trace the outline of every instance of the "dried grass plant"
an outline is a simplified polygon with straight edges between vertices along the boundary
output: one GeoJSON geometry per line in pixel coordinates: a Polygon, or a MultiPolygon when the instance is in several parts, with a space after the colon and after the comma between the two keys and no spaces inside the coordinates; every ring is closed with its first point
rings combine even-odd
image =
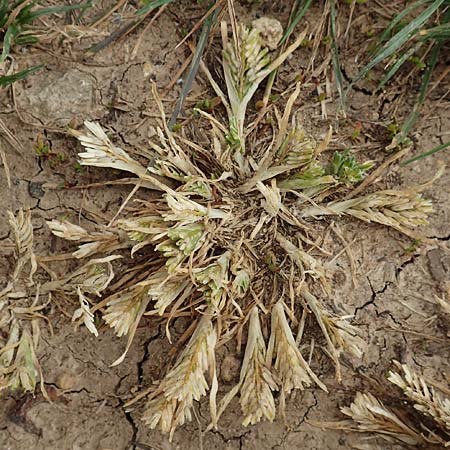
{"type": "MultiPolygon", "coordinates": [[[[356,431],[375,433],[391,441],[396,440],[411,445],[422,445],[426,448],[442,448],[450,447],[450,399],[432,385],[439,385],[435,382],[426,380],[407,365],[393,361],[398,371],[390,371],[388,377],[389,381],[400,388],[408,400],[397,412],[388,408],[371,394],[358,392],[352,404],[348,407],[341,408],[342,412],[353,420],[356,425],[356,431]],[[411,420],[411,411],[408,415],[408,405],[412,405],[415,410],[419,412],[419,419],[413,424],[411,420]]],[[[339,427],[345,429],[355,429],[352,424],[341,423],[339,427]]]]}
{"type": "MultiPolygon", "coordinates": [[[[340,316],[333,310],[326,268],[320,263],[319,228],[311,223],[314,218],[329,215],[348,215],[365,221],[384,224],[409,235],[416,226],[424,224],[432,206],[416,189],[378,192],[348,201],[327,201],[362,180],[373,164],[369,161],[360,163],[347,153],[337,151],[328,164],[322,163],[320,157],[331,139],[331,132],[319,144],[305,133],[292,110],[301,90],[300,83],[293,90],[282,113],[275,108],[273,134],[264,139],[248,121],[248,106],[260,83],[302,43],[305,32],[275,60],[263,45],[258,30],[233,22],[231,37],[226,23],[222,24],[222,61],[226,92],[207,74],[216,93],[221,99],[228,118],[199,111],[201,124],[208,129],[211,142],[206,146],[168,128],[164,108],[153,84],[153,95],[161,115],[156,141],[151,142],[152,158],[144,165],[113,143],[99,124],[87,121],[85,131],[72,131],[85,149],[79,155],[81,165],[119,169],[134,174],[138,188],[154,190],[152,194],[132,208],[122,207],[120,217],[93,233],[68,222],[54,220],[48,223],[54,234],[78,244],[74,257],[89,260],[79,270],[62,280],[42,286],[42,292],[61,291],[78,296],[79,306],[72,318],[79,324],[83,323],[96,336],[95,312],[120,336],[128,336],[126,351],[114,364],[123,362],[143,315],[158,316],[166,322],[167,335],[170,340],[170,320],[182,314],[189,314],[193,323],[190,336],[184,336],[184,348],[157,387],[149,395],[143,416],[146,423],[171,434],[192,417],[193,404],[209,393],[211,410],[211,426],[216,426],[220,416],[234,396],[239,395],[245,425],[276,418],[276,404],[273,392],[280,389],[283,398],[294,390],[316,385],[327,390],[302,353],[301,339],[314,328],[323,334],[323,349],[333,360],[340,378],[339,356],[344,351],[360,358],[365,346],[349,316],[340,316]],[[217,402],[218,382],[215,363],[215,349],[235,338],[246,345],[238,384],[217,402]],[[115,292],[97,303],[93,300],[109,286],[114,275],[111,262],[125,249],[146,254],[146,264],[133,266],[115,285],[115,292]]],[[[2,358],[9,368],[13,358],[10,351],[19,341],[11,318],[10,342],[3,347],[2,358]]],[[[26,254],[33,266],[32,254],[26,246],[18,246],[19,259],[26,254]]],[[[24,343],[16,350],[16,359],[31,348],[24,343]]],[[[22,376],[24,388],[33,387],[22,376]]]]}

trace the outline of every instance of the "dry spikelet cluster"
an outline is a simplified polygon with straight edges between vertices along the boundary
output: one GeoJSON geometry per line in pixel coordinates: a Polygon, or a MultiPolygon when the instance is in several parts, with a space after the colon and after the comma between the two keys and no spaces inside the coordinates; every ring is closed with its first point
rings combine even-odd
{"type": "MultiPolygon", "coordinates": [[[[0,390],[7,388],[21,388],[27,391],[34,391],[39,378],[41,389],[45,397],[44,381],[36,354],[40,336],[40,321],[47,320],[42,311],[51,303],[51,294],[61,292],[78,296],[80,307],[73,313],[73,321],[84,324],[93,334],[98,335],[94,322],[94,316],[90,309],[91,300],[86,296],[100,296],[114,277],[111,262],[121,256],[114,255],[93,259],[61,280],[51,281],[41,284],[37,283],[34,278],[38,265],[33,249],[33,230],[30,211],[25,212],[20,209],[16,216],[8,211],[9,223],[15,244],[15,267],[5,288],[0,293],[0,390]]],[[[55,232],[70,230],[67,235],[81,241],[86,234],[82,228],[68,224],[55,232]]]]}
{"type": "Polygon", "coordinates": [[[402,416],[387,408],[371,394],[358,392],[354,401],[350,406],[341,409],[343,413],[357,423],[357,430],[363,432],[373,432],[390,439],[396,439],[411,445],[424,444],[436,445],[441,448],[450,446],[450,399],[444,396],[433,387],[422,377],[413,371],[408,365],[399,363],[395,361],[395,365],[400,372],[390,371],[388,378],[389,381],[400,388],[416,410],[422,414],[422,422],[426,416],[434,425],[434,430],[430,428],[430,423],[425,424],[419,421],[419,426],[408,423],[402,416]]]}
{"type": "Polygon", "coordinates": [[[121,215],[107,226],[90,233],[80,226],[55,220],[48,223],[54,234],[79,244],[73,257],[86,258],[101,254],[62,280],[49,282],[41,287],[41,292],[60,291],[77,296],[80,302],[72,320],[84,324],[96,336],[95,311],[120,336],[127,336],[126,352],[113,364],[123,362],[143,315],[158,316],[167,322],[166,331],[170,340],[170,320],[187,311],[193,319],[192,333],[175,363],[148,398],[143,418],[150,427],[158,427],[172,435],[176,428],[192,418],[192,405],[210,392],[211,426],[216,426],[218,419],[233,397],[239,394],[245,425],[256,423],[262,419],[273,420],[277,412],[273,391],[280,390],[283,398],[293,390],[315,385],[327,389],[301,353],[301,340],[314,328],[321,330],[327,354],[332,357],[340,377],[339,356],[343,351],[360,357],[365,345],[347,316],[340,317],[330,307],[327,273],[317,256],[322,250],[316,246],[317,228],[311,227],[311,218],[328,214],[347,214],[363,220],[386,224],[406,233],[424,222],[431,205],[415,191],[386,191],[344,202],[327,203],[331,196],[361,180],[372,166],[371,162],[359,163],[347,152],[336,152],[327,165],[318,160],[331,138],[331,131],[320,144],[306,135],[292,110],[301,88],[300,84],[294,89],[282,114],[275,109],[275,124],[272,138],[261,140],[256,127],[248,127],[247,107],[261,82],[302,43],[305,32],[276,59],[262,46],[258,30],[241,25],[234,27],[231,40],[225,22],[222,26],[223,52],[222,62],[227,91],[223,92],[209,74],[211,82],[227,113],[227,120],[199,110],[201,125],[210,130],[210,146],[203,146],[168,129],[162,104],[153,85],[153,94],[161,115],[156,141],[150,144],[154,156],[143,165],[113,143],[99,124],[85,122],[86,132],[72,131],[85,149],[79,154],[81,165],[119,169],[136,175],[137,187],[156,191],[132,208],[121,207],[121,215]],[[217,403],[218,383],[215,364],[215,349],[237,336],[246,338],[240,377],[236,386],[217,403]],[[145,262],[132,267],[114,285],[114,293],[98,302],[93,299],[105,291],[113,277],[112,261],[120,257],[113,253],[125,249],[145,255],[145,262]]]}
{"type": "Polygon", "coordinates": [[[19,210],[16,216],[8,211],[8,219],[15,246],[15,254],[16,260],[15,267],[6,286],[0,293],[0,391],[6,388],[16,389],[20,388],[26,391],[34,391],[37,383],[40,367],[36,357],[36,351],[39,341],[40,332],[39,327],[40,311],[46,306],[39,303],[39,294],[30,298],[30,290],[34,283],[33,276],[37,269],[36,257],[33,251],[33,230],[30,211],[19,210]]]}

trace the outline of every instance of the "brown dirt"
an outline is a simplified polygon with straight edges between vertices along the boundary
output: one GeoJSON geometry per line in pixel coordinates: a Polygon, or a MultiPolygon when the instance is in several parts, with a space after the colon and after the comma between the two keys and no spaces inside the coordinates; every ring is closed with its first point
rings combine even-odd
{"type": "MultiPolygon", "coordinates": [[[[355,316],[369,346],[362,360],[343,359],[343,382],[335,383],[333,366],[324,358],[316,369],[330,390],[329,396],[313,388],[288,399],[286,423],[280,420],[242,429],[239,406],[235,400],[222,419],[219,430],[200,435],[208,422],[208,403],[198,405],[198,419],[176,432],[172,443],[163,435],[142,425],[139,408],[127,413],[122,407],[125,401],[160,378],[170,347],[162,330],[147,321],[141,325],[125,362],[111,369],[110,365],[122,352],[126,343],[104,327],[97,339],[82,328],[77,331],[56,306],[49,311],[55,334],[44,333],[39,352],[47,388],[53,393],[54,402],[17,394],[3,396],[0,405],[0,450],[127,450],[143,448],[162,449],[261,449],[331,449],[392,450],[403,447],[365,436],[315,427],[307,422],[341,420],[340,406],[348,405],[358,390],[372,391],[392,407],[400,405],[399,393],[386,382],[386,374],[393,359],[412,364],[427,375],[448,383],[450,374],[449,320],[433,301],[434,295],[441,295],[449,278],[450,205],[448,201],[449,170],[424,193],[434,201],[435,211],[423,232],[436,239],[434,245],[423,245],[411,253],[404,252],[412,240],[382,227],[341,220],[341,230],[352,246],[357,268],[357,286],[353,287],[348,260],[344,254],[330,263],[336,306],[355,316]]],[[[189,54],[186,45],[174,50],[181,37],[180,30],[191,28],[203,10],[194,2],[185,1],[161,15],[143,38],[136,59],[129,59],[142,28],[93,56],[86,57],[80,52],[90,43],[85,40],[62,48],[55,40],[44,48],[65,56],[61,59],[44,50],[31,50],[16,56],[20,64],[42,62],[46,69],[16,85],[14,99],[6,89],[0,92],[0,117],[24,146],[20,153],[3,141],[13,185],[9,190],[4,172],[0,166],[0,257],[0,284],[12,266],[13,250],[4,211],[32,208],[37,255],[65,253],[71,246],[51,236],[44,221],[62,216],[87,225],[98,218],[111,218],[131,188],[107,186],[93,189],[63,189],[68,187],[117,178],[115,171],[89,168],[78,171],[76,165],[78,146],[71,138],[54,130],[70,123],[75,126],[84,119],[97,120],[115,132],[115,139],[127,150],[144,147],[152,133],[156,113],[145,72],[147,68],[163,94],[167,111],[171,111],[179,89],[177,85],[166,93],[164,89],[189,54]],[[49,145],[53,153],[64,155],[64,159],[36,157],[35,149],[39,138],[49,145]]],[[[315,137],[323,134],[331,123],[337,130],[333,143],[341,148],[351,144],[348,138],[359,120],[364,131],[355,147],[366,158],[380,162],[388,156],[383,149],[388,142],[386,125],[410,112],[418,88],[418,77],[412,77],[398,110],[392,95],[372,95],[370,81],[359,84],[350,96],[348,120],[336,120],[336,101],[327,103],[328,119],[322,118],[314,84],[306,84],[300,108],[307,128],[315,137]]],[[[449,102],[440,98],[448,87],[448,80],[433,92],[413,136],[415,154],[448,140],[450,125],[449,102]]],[[[376,182],[378,187],[399,188],[420,183],[434,175],[438,160],[449,162],[449,152],[443,152],[406,168],[392,167],[384,178],[376,182]]],[[[349,75],[354,73],[353,60],[362,52],[365,30],[380,25],[366,7],[362,6],[343,53],[343,69],[349,75]]],[[[289,2],[245,2],[237,11],[248,21],[262,14],[286,20],[289,2]]],[[[307,49],[299,49],[280,73],[279,86],[292,81],[308,63],[307,49]]],[[[222,382],[229,388],[236,380],[236,353],[222,361],[222,382]]],[[[202,98],[210,91],[200,75],[194,87],[193,96],[202,98]]],[[[335,254],[342,250],[342,244],[330,237],[325,246],[335,254]]],[[[71,262],[51,266],[59,274],[64,274],[71,262]]],[[[174,329],[180,335],[187,325],[179,318],[174,329]]],[[[70,316],[74,306],[55,299],[70,316]]],[[[306,18],[311,24],[320,17],[314,9],[306,18]]],[[[214,44],[207,59],[213,67],[215,48],[214,44]]],[[[348,11],[342,6],[343,26],[348,11]]]]}

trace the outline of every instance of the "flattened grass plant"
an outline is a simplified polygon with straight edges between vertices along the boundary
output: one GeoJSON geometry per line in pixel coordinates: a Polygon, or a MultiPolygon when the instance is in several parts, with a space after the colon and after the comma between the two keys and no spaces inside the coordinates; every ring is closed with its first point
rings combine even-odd
{"type": "MultiPolygon", "coordinates": [[[[80,155],[81,165],[116,168],[134,174],[141,186],[156,191],[130,212],[126,210],[123,217],[111,223],[106,232],[87,233],[83,228],[54,220],[48,223],[55,234],[81,244],[74,257],[90,257],[98,252],[111,253],[122,247],[145,253],[147,264],[133,268],[137,281],[118,282],[118,291],[90,309],[84,297],[79,295],[81,307],[74,316],[96,334],[90,313],[100,310],[106,323],[119,335],[128,337],[127,350],[114,364],[123,362],[142,315],[159,316],[166,322],[167,335],[170,340],[170,319],[188,311],[193,323],[178,358],[148,398],[144,414],[145,422],[173,435],[175,429],[191,419],[193,403],[210,393],[211,426],[216,426],[222,413],[234,396],[239,394],[244,426],[264,420],[272,421],[276,415],[274,391],[281,390],[283,395],[315,385],[327,390],[304,356],[301,341],[311,329],[311,322],[305,323],[305,314],[311,313],[323,335],[327,351],[336,365],[338,380],[340,376],[339,356],[344,352],[360,357],[365,346],[349,316],[340,316],[331,306],[328,274],[317,257],[317,228],[309,222],[317,216],[346,214],[368,222],[381,223],[408,234],[418,225],[425,223],[431,204],[409,191],[383,191],[346,202],[326,202],[328,198],[361,180],[372,166],[371,162],[358,163],[349,153],[336,153],[329,164],[322,163],[320,158],[331,137],[330,132],[320,144],[305,134],[292,110],[302,86],[296,85],[282,114],[277,111],[272,140],[255,139],[257,131],[248,126],[248,106],[260,83],[301,44],[304,34],[274,60],[262,45],[258,31],[238,23],[230,38],[227,25],[222,23],[223,50],[222,61],[227,91],[223,92],[216,82],[211,83],[227,112],[227,121],[200,110],[202,125],[210,128],[210,147],[204,147],[176,134],[167,126],[165,114],[155,86],[152,91],[162,119],[157,129],[157,141],[150,144],[155,155],[145,166],[113,144],[99,125],[86,121],[86,132],[73,131],[85,149],[80,155]],[[244,337],[245,347],[238,384],[218,402],[215,350],[232,339],[244,337]],[[297,325],[306,331],[295,333],[297,325]]],[[[98,291],[110,280],[113,270],[108,270],[98,291]]],[[[83,294],[94,293],[78,282],[83,294]]],[[[74,289],[72,277],[67,280],[67,289],[74,289]]]]}

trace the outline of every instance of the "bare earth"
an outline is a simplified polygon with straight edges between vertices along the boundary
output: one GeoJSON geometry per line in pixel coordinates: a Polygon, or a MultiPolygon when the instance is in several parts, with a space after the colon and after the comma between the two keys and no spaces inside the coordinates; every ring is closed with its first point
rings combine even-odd
{"type": "MultiPolygon", "coordinates": [[[[148,320],[142,323],[124,363],[111,369],[110,364],[123,352],[126,343],[103,326],[97,339],[84,328],[75,330],[69,321],[75,305],[61,298],[46,312],[53,326],[53,336],[45,326],[39,352],[47,389],[52,393],[53,403],[47,402],[39,395],[4,394],[0,401],[0,450],[63,450],[200,449],[292,450],[379,449],[393,450],[405,447],[357,434],[317,427],[311,423],[343,420],[339,408],[350,403],[357,391],[371,391],[393,409],[403,404],[398,392],[385,379],[393,359],[410,364],[443,384],[450,382],[450,342],[447,337],[450,321],[435,302],[435,296],[442,296],[450,276],[449,240],[450,231],[449,170],[424,193],[433,200],[435,211],[422,232],[436,243],[405,252],[412,242],[405,236],[377,225],[340,220],[341,231],[354,253],[357,270],[355,288],[345,252],[327,263],[331,273],[335,304],[353,314],[370,348],[361,360],[343,360],[343,382],[335,382],[333,366],[326,357],[318,357],[315,369],[330,390],[329,396],[315,387],[288,399],[286,418],[243,429],[238,402],[234,401],[222,419],[218,430],[201,435],[208,422],[208,402],[199,405],[196,420],[177,431],[171,444],[165,436],[141,424],[139,407],[127,413],[121,405],[164,375],[163,368],[171,347],[163,331],[148,320]]],[[[2,141],[11,175],[12,186],[9,190],[4,171],[0,166],[0,288],[13,264],[13,248],[4,211],[30,207],[33,215],[36,254],[43,256],[67,253],[73,248],[50,234],[44,220],[63,217],[82,224],[112,218],[130,191],[128,186],[103,186],[79,189],[73,187],[119,178],[114,171],[90,168],[81,170],[76,166],[78,146],[75,140],[57,131],[68,124],[78,128],[84,119],[96,120],[115,133],[114,140],[126,150],[145,148],[158,115],[150,93],[150,78],[155,80],[170,114],[180,89],[178,85],[165,90],[190,52],[186,45],[173,50],[182,37],[180,29],[189,29],[201,17],[203,8],[187,0],[163,13],[143,36],[135,60],[130,55],[142,32],[142,28],[91,57],[81,51],[101,38],[61,46],[56,38],[47,50],[29,50],[16,56],[22,64],[44,63],[46,69],[15,85],[14,98],[9,90],[0,91],[0,118],[24,146],[21,152],[2,141]],[[39,139],[49,145],[54,156],[38,158],[35,151],[39,139]]],[[[357,86],[348,99],[348,120],[336,120],[337,94],[326,104],[327,118],[323,118],[315,83],[307,84],[296,107],[304,114],[306,130],[319,139],[331,124],[336,131],[333,141],[334,148],[355,147],[362,160],[375,159],[379,164],[390,155],[383,148],[390,142],[386,126],[410,113],[417,92],[419,77],[409,78],[405,96],[400,86],[397,94],[371,96],[374,85],[369,80],[357,86]],[[362,131],[357,143],[348,139],[360,120],[362,131]],[[396,102],[396,95],[404,95],[396,102]]],[[[440,97],[450,88],[447,78],[432,93],[414,133],[412,156],[448,140],[450,127],[450,102],[440,97]]],[[[448,150],[406,167],[392,166],[383,179],[376,182],[378,188],[400,188],[423,183],[435,174],[439,160],[450,161],[448,150]]],[[[343,72],[349,76],[355,73],[354,56],[361,53],[365,30],[379,25],[363,6],[358,6],[359,16],[342,51],[343,72]]],[[[290,1],[274,8],[269,1],[258,4],[249,3],[238,8],[239,17],[246,22],[262,14],[286,21],[290,1]]],[[[283,91],[308,64],[308,49],[299,48],[282,69],[276,87],[283,91]]],[[[219,359],[222,383],[230,388],[238,379],[238,355],[231,346],[219,359]]],[[[199,75],[185,110],[187,116],[194,103],[212,95],[207,82],[199,75]]],[[[64,274],[75,263],[70,259],[47,263],[58,275],[64,274]]],[[[335,255],[342,251],[344,245],[331,234],[324,246],[335,255]]],[[[174,343],[188,326],[182,319],[175,320],[174,343]]],[[[216,40],[205,59],[212,69],[218,49],[216,40]]],[[[305,20],[312,25],[319,17],[314,9],[305,20]]],[[[347,6],[342,6],[342,27],[346,25],[347,6]]],[[[110,20],[109,31],[116,26],[110,20]]]]}

